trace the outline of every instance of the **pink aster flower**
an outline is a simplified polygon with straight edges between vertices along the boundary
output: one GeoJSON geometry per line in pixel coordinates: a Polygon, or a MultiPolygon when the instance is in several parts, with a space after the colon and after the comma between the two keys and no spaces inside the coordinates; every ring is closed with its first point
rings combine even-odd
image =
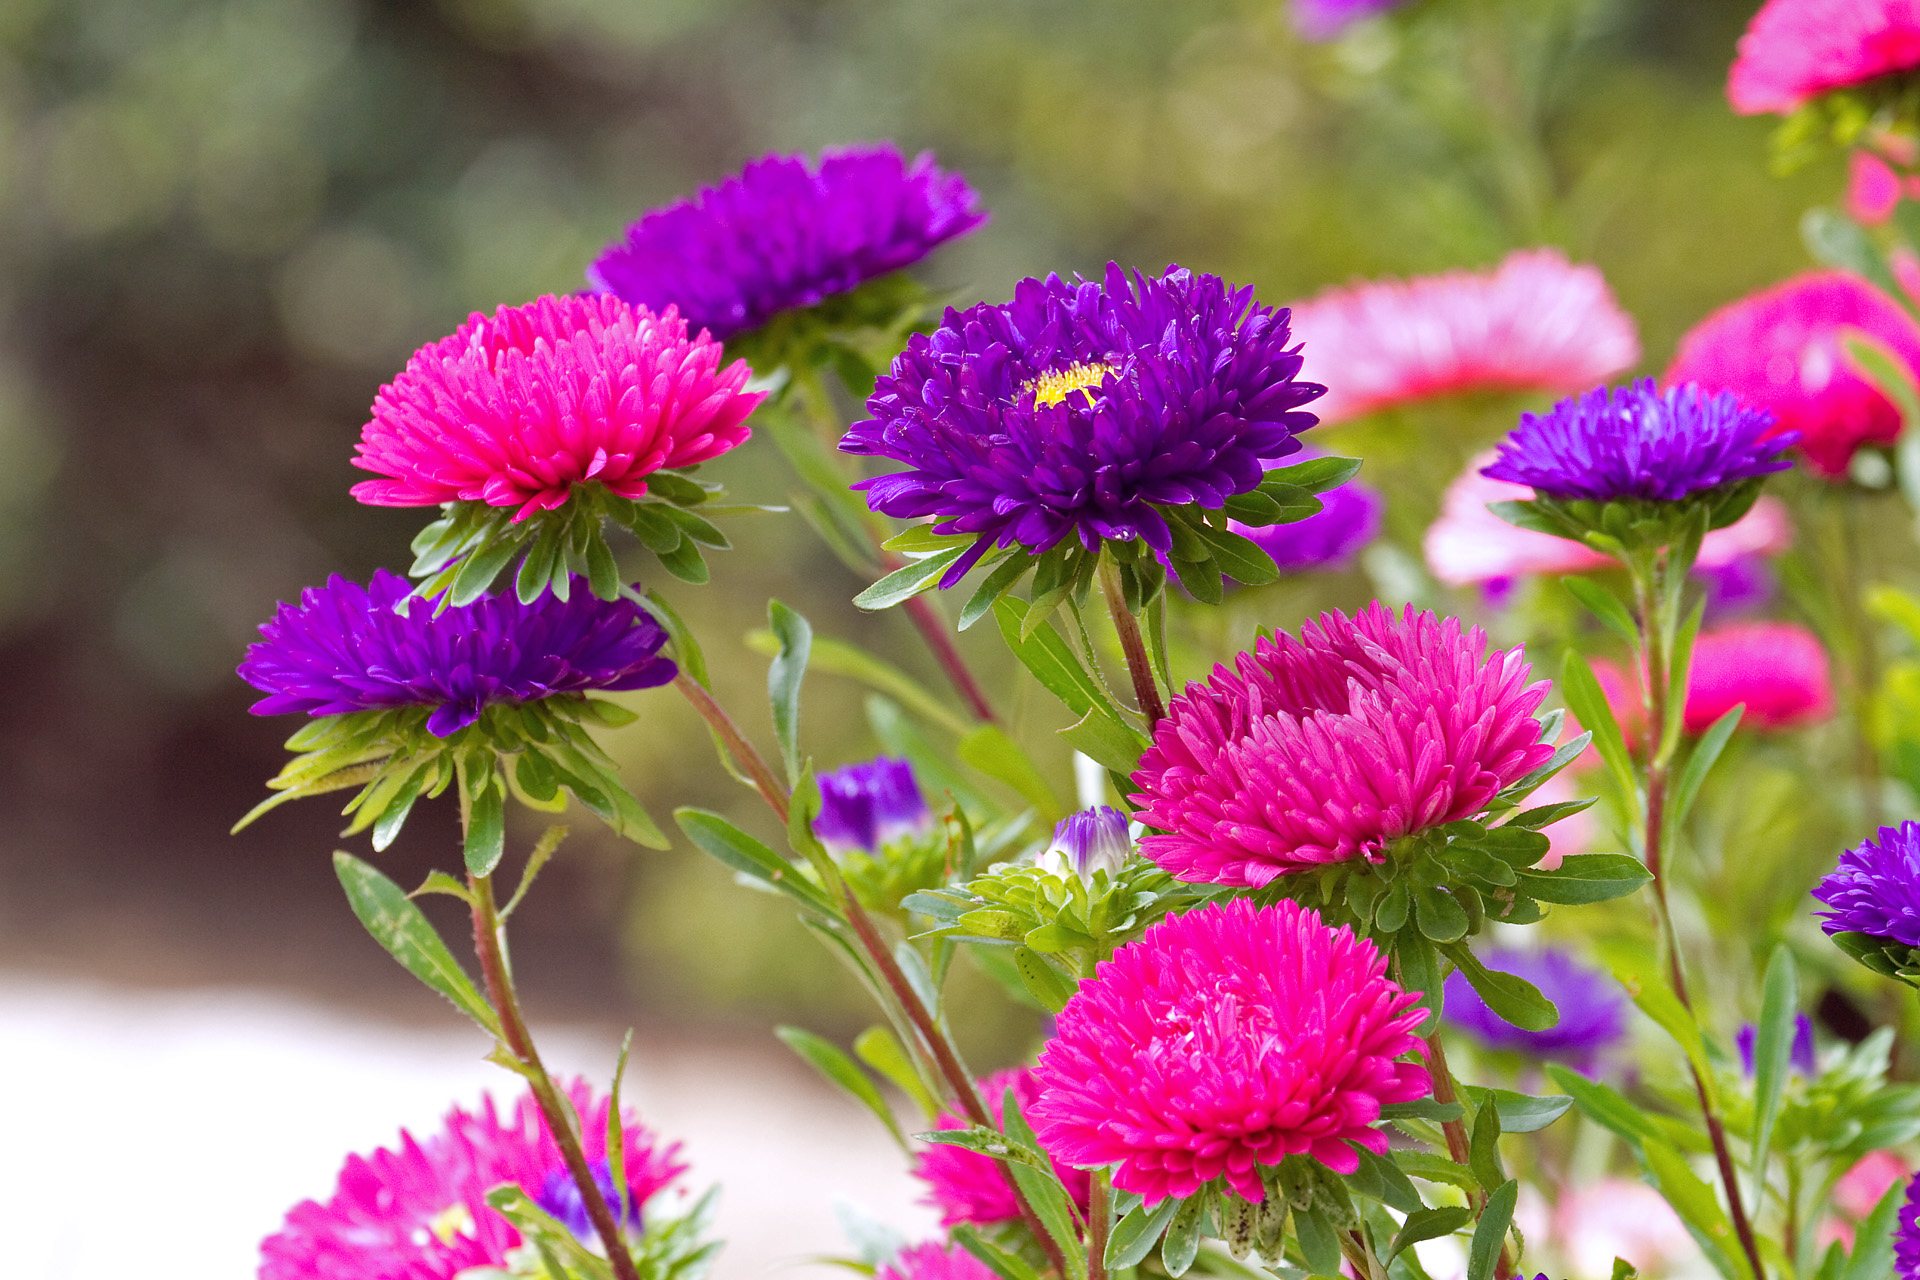
{"type": "MultiPolygon", "coordinates": [[[[503,1119],[489,1096],[477,1114],[455,1107],[448,1113],[443,1130],[421,1143],[402,1130],[399,1150],[377,1149],[369,1156],[349,1155],[333,1195],[325,1204],[309,1200],[292,1208],[281,1231],[263,1241],[260,1280],[449,1280],[472,1267],[500,1267],[522,1240],[517,1230],[486,1202],[486,1192],[501,1184],[515,1184],[584,1240],[593,1237],[582,1200],[530,1093],[503,1119]]],[[[650,1133],[622,1113],[629,1227],[638,1229],[644,1202],[684,1172],[677,1145],[658,1150],[650,1133]]],[[[610,1101],[577,1079],[565,1088],[582,1121],[584,1150],[603,1195],[618,1215],[620,1199],[609,1170],[606,1136],[610,1101]]]]}
{"type": "MultiPolygon", "coordinates": [[[[913,1173],[928,1185],[928,1195],[922,1202],[939,1210],[941,1225],[950,1228],[960,1223],[991,1224],[1019,1218],[1020,1210],[1003,1166],[991,1158],[953,1146],[930,1144],[916,1158],[913,1173]]],[[[1030,1112],[1040,1093],[1032,1068],[997,1072],[980,1082],[981,1093],[997,1124],[1001,1123],[1003,1100],[1008,1087],[1014,1089],[1023,1114],[1030,1112]]],[[[1055,1162],[1054,1170],[1083,1214],[1088,1208],[1089,1174],[1055,1162]]],[[[939,1129],[966,1128],[968,1122],[951,1115],[940,1118],[939,1129]]]]}
{"type": "Polygon", "coordinates": [[[1383,1105],[1424,1097],[1432,1087],[1425,1067],[1395,1060],[1426,1048],[1414,1031],[1426,1017],[1412,994],[1385,977],[1387,960],[1371,942],[1327,925],[1292,899],[1261,909],[1240,898],[1163,920],[1101,965],[1060,1011],[1056,1036],[1043,1050],[1036,1072],[1043,1093],[1032,1109],[1036,1135],[1048,1150],[1078,1167],[1115,1166],[1113,1184],[1154,1204],[1169,1196],[1186,1197],[1218,1179],[1254,1203],[1265,1196],[1258,1165],[1274,1165],[1290,1154],[1305,1154],[1342,1174],[1358,1169],[1357,1147],[1384,1154],[1387,1136],[1373,1126],[1383,1105]]]}
{"type": "Polygon", "coordinates": [[[1377,602],[1350,619],[1337,611],[1303,625],[1300,637],[1270,636],[1175,699],[1133,777],[1140,821],[1163,832],[1142,838],[1142,851],[1182,880],[1260,888],[1278,876],[1361,857],[1379,860],[1386,845],[1399,837],[1477,813],[1501,790],[1551,757],[1533,714],[1548,684],[1526,682],[1531,670],[1518,648],[1487,654],[1485,633],[1410,607],[1398,614],[1377,602]]]}
{"type": "MultiPolygon", "coordinates": [[[[1793,728],[1832,716],[1835,706],[1828,657],[1818,638],[1805,627],[1775,620],[1736,623],[1700,633],[1693,651],[1683,723],[1686,733],[1701,733],[1737,705],[1744,705],[1741,728],[1765,731],[1793,728]]],[[[1599,658],[1592,665],[1610,706],[1631,740],[1637,742],[1645,727],[1639,679],[1613,661],[1599,658]]]]}
{"type": "Polygon", "coordinates": [[[1830,477],[1844,475],[1855,450],[1865,443],[1890,443],[1900,434],[1900,416],[1892,403],[1851,365],[1840,343],[1847,330],[1859,331],[1882,344],[1920,378],[1920,327],[1898,304],[1868,282],[1846,272],[1827,270],[1807,273],[1733,303],[1708,316],[1683,337],[1665,380],[1670,385],[1696,381],[1706,391],[1731,391],[1752,406],[1773,412],[1778,431],[1800,431],[1799,448],[1816,471],[1830,477]]]}
{"type": "Polygon", "coordinates": [[[1920,66],[1920,0],[1766,0],[1741,38],[1727,84],[1728,99],[1739,114],[1788,113],[1821,94],[1920,66]]]}
{"type": "Polygon", "coordinates": [[[1293,334],[1304,343],[1303,377],[1328,385],[1327,394],[1313,406],[1323,423],[1334,423],[1414,400],[1474,390],[1580,392],[1636,364],[1641,354],[1634,322],[1618,305],[1596,267],[1572,265],[1557,249],[1516,250],[1489,272],[1454,271],[1405,281],[1383,280],[1330,289],[1293,308],[1293,334]]]}
{"type": "Polygon", "coordinates": [[[1640,1181],[1604,1177],[1592,1183],[1563,1188],[1554,1207],[1548,1236],[1557,1253],[1566,1261],[1571,1276],[1599,1278],[1612,1274],[1615,1257],[1627,1259],[1644,1274],[1665,1275],[1667,1267],[1695,1253],[1696,1247],[1683,1222],[1658,1192],[1640,1181]]]}
{"type": "Polygon", "coordinates": [[[890,1263],[879,1268],[875,1280],[993,1280],[993,1272],[961,1246],[929,1241],[905,1249],[890,1263]]]}
{"type": "Polygon", "coordinates": [[[514,520],[564,505],[574,484],[596,481],[621,498],[640,498],[653,471],[704,463],[741,444],[750,432],[743,421],[765,395],[743,389],[752,372],[742,360],[721,368],[721,347],[704,332],[691,339],[673,307],[658,314],[606,294],[544,298],[486,316],[477,313],[450,336],[419,349],[398,376],[378,393],[353,464],[383,477],[354,485],[354,496],[374,506],[423,506],[465,500],[519,508],[514,520]]]}
{"type": "MultiPolygon", "coordinates": [[[[1531,500],[1535,495],[1531,487],[1485,476],[1481,472],[1497,455],[1491,450],[1477,456],[1444,492],[1441,514],[1425,535],[1423,546],[1428,566],[1439,581],[1454,587],[1535,575],[1579,573],[1614,567],[1614,559],[1572,540],[1513,526],[1488,509],[1493,502],[1531,500]]],[[[1722,569],[1747,556],[1780,554],[1792,543],[1792,529],[1785,505],[1773,496],[1761,495],[1747,515],[1726,528],[1707,533],[1695,564],[1700,569],[1722,569]]]]}

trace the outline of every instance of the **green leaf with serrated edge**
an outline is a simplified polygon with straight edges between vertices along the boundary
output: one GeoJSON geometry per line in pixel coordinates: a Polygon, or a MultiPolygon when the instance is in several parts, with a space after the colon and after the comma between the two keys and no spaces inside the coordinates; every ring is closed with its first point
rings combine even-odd
{"type": "Polygon", "coordinates": [[[1478,1108],[1484,1108],[1490,1099],[1499,1112],[1500,1130],[1504,1134],[1537,1132],[1547,1127],[1573,1106],[1573,1097],[1566,1095],[1532,1096],[1502,1089],[1492,1089],[1464,1085],[1463,1090],[1478,1108]]]}
{"type": "Polygon", "coordinates": [[[1168,1274],[1177,1280],[1190,1269],[1197,1254],[1206,1216],[1205,1207],[1209,1198],[1204,1190],[1200,1193],[1177,1202],[1178,1206],[1169,1221],[1162,1244],[1161,1260],[1168,1274]]]}
{"type": "Polygon", "coordinates": [[[517,535],[497,534],[490,544],[465,556],[444,599],[447,605],[458,606],[469,604],[485,592],[498,574],[512,558],[527,534],[523,531],[517,535]]]}
{"type": "Polygon", "coordinates": [[[1151,742],[1098,707],[1092,708],[1074,725],[1057,731],[1060,737],[1076,750],[1108,768],[1124,774],[1131,774],[1139,765],[1140,758],[1151,742]]]}
{"type": "Polygon", "coordinates": [[[1570,574],[1560,579],[1563,586],[1604,625],[1629,644],[1637,643],[1637,627],[1630,612],[1617,596],[1592,579],[1570,574]]]}
{"type": "Polygon", "coordinates": [[[1517,873],[1517,887],[1523,892],[1542,901],[1566,905],[1583,905],[1612,900],[1632,893],[1652,879],[1644,865],[1628,854],[1581,854],[1566,856],[1554,871],[1522,870],[1517,873]]]}
{"type": "Polygon", "coordinates": [[[1661,1141],[1661,1134],[1642,1109],[1629,1102],[1610,1087],[1559,1064],[1549,1064],[1546,1070],[1557,1086],[1572,1097],[1583,1114],[1616,1134],[1637,1151],[1646,1141],[1661,1141]]]}
{"type": "Polygon", "coordinates": [[[822,916],[831,917],[835,914],[823,891],[797,872],[792,864],[718,814],[692,807],[682,807],[674,811],[676,822],[694,845],[723,864],[782,892],[807,909],[822,916]]]}
{"type": "Polygon", "coordinates": [[[768,603],[770,626],[780,646],[768,669],[768,693],[776,739],[780,746],[789,786],[798,780],[801,756],[799,730],[801,690],[812,644],[812,628],[803,616],[776,599],[768,603]]]}
{"type": "Polygon", "coordinates": [[[1685,1053],[1698,1077],[1710,1109],[1718,1110],[1712,1067],[1707,1054],[1701,1030],[1695,1017],[1659,978],[1624,971],[1615,975],[1637,1007],[1663,1029],[1685,1053]]]}
{"type": "Polygon", "coordinates": [[[930,1122],[937,1119],[943,1108],[921,1079],[901,1042],[887,1027],[876,1025],[866,1029],[853,1042],[854,1054],[862,1061],[912,1098],[930,1122]]]}
{"type": "Polygon", "coordinates": [[[1889,1187],[1874,1210],[1857,1231],[1853,1250],[1841,1280],[1879,1280],[1893,1274],[1896,1232],[1907,1191],[1907,1184],[1903,1179],[1889,1187]]]}
{"type": "Polygon", "coordinates": [[[845,1092],[868,1109],[904,1149],[906,1145],[905,1136],[876,1086],[855,1061],[836,1046],[815,1034],[794,1026],[775,1027],[774,1034],[829,1082],[845,1092]]]}
{"type": "Polygon", "coordinates": [[[965,1249],[1002,1280],[1039,1280],[1038,1273],[1022,1259],[986,1239],[971,1224],[961,1223],[951,1229],[951,1238],[965,1249]]]}
{"type": "Polygon", "coordinates": [[[1449,1235],[1465,1226],[1473,1220],[1472,1210],[1461,1206],[1452,1206],[1444,1208],[1422,1209],[1409,1214],[1389,1245],[1385,1261],[1390,1261],[1415,1243],[1449,1235]]]}
{"type": "Polygon", "coordinates": [[[1689,754],[1671,793],[1666,812],[1666,823],[1669,828],[1678,828],[1687,815],[1707,775],[1737,728],[1745,709],[1741,703],[1725,713],[1703,733],[1689,754]]]}
{"type": "Polygon", "coordinates": [[[1468,1192],[1479,1190],[1479,1184],[1470,1170],[1444,1156],[1415,1152],[1399,1152],[1395,1157],[1397,1164],[1408,1175],[1431,1183],[1452,1185],[1468,1192]]]}
{"type": "Polygon", "coordinates": [[[969,543],[948,548],[926,559],[917,561],[892,572],[858,594],[852,603],[865,611],[879,611],[896,605],[934,586],[938,580],[968,549],[969,543]]]}
{"type": "Polygon", "coordinates": [[[1108,1272],[1134,1267],[1146,1258],[1182,1203],[1178,1198],[1168,1196],[1150,1210],[1143,1204],[1134,1206],[1115,1223],[1109,1234],[1104,1259],[1108,1272]]]}
{"type": "Polygon", "coordinates": [[[335,852],[334,868],[355,914],[370,934],[406,969],[453,1004],[497,1039],[503,1035],[498,1018],[423,914],[391,879],[349,853],[335,852]]]}
{"type": "MultiPolygon", "coordinates": [[[[846,642],[816,634],[812,639],[809,666],[811,671],[856,679],[895,699],[923,717],[957,734],[963,734],[973,727],[972,722],[950,709],[935,695],[903,671],[865,650],[846,642]]],[[[747,645],[757,652],[771,656],[779,651],[779,642],[770,630],[755,630],[746,637],[747,645]]]]}
{"type": "Polygon", "coordinates": [[[1491,1280],[1509,1228],[1517,1201],[1518,1182],[1510,1179],[1490,1193],[1474,1231],[1468,1255],[1467,1280],[1491,1280]]]}
{"type": "Polygon", "coordinates": [[[1293,1217],[1296,1238],[1303,1257],[1312,1271],[1319,1275],[1340,1276],[1342,1255],[1337,1231],[1323,1210],[1316,1204],[1303,1210],[1296,1207],[1293,1217]]]}
{"type": "Polygon", "coordinates": [[[1348,1177],[1356,1190],[1360,1189],[1357,1179],[1365,1179],[1369,1185],[1364,1194],[1403,1213],[1420,1211],[1425,1205],[1406,1174],[1395,1164],[1391,1155],[1383,1156],[1356,1145],[1355,1150],[1360,1161],[1357,1173],[1348,1177]]]}
{"type": "Polygon", "coordinates": [[[1498,1152],[1498,1142],[1502,1132],[1497,1104],[1493,1107],[1481,1107],[1475,1115],[1470,1139],[1469,1154],[1469,1167],[1484,1189],[1491,1191],[1508,1181],[1498,1152]]]}
{"type": "Polygon", "coordinates": [[[1003,730],[994,725],[981,725],[971,730],[959,740],[956,750],[958,758],[971,767],[1010,786],[1038,810],[1045,822],[1052,823],[1062,819],[1066,812],[1059,800],[1024,750],[1003,730]]]}
{"type": "Polygon", "coordinates": [[[1058,1014],[1072,996],[1074,988],[1056,969],[1029,946],[1018,946],[1013,951],[1014,966],[1029,993],[1053,1014],[1058,1014]]]}
{"type": "Polygon", "coordinates": [[[463,849],[466,868],[472,874],[478,876],[490,875],[504,854],[504,788],[490,774],[488,781],[473,799],[463,849]]]}
{"type": "MultiPolygon", "coordinates": [[[[1024,1162],[1008,1164],[1007,1169],[1063,1256],[1070,1280],[1087,1280],[1087,1251],[1081,1245],[1077,1214],[1071,1199],[1053,1170],[1051,1161],[1042,1156],[1042,1163],[1036,1165],[1024,1162]]],[[[1016,1089],[1009,1087],[1002,1097],[1002,1119],[1008,1137],[1037,1152],[1041,1149],[1022,1112],[1016,1089]]]]}
{"type": "Polygon", "coordinates": [[[1642,1154],[1660,1192],[1680,1217],[1710,1262],[1730,1280],[1757,1280],[1746,1266],[1730,1224],[1713,1189],[1698,1177],[1682,1154],[1666,1142],[1650,1140],[1643,1144],[1642,1154]]]}
{"type": "Polygon", "coordinates": [[[1631,761],[1617,721],[1587,660],[1577,652],[1570,650],[1566,656],[1561,691],[1569,709],[1584,729],[1593,733],[1592,742],[1626,796],[1633,799],[1637,794],[1631,761]]]}
{"type": "Polygon", "coordinates": [[[1763,980],[1761,1016],[1756,1028],[1753,1052],[1754,1112],[1750,1141],[1751,1163],[1755,1179],[1754,1204],[1763,1203],[1770,1142],[1789,1068],[1799,998],[1797,973],[1791,952],[1784,942],[1775,947],[1763,980]]]}
{"type": "Polygon", "coordinates": [[[1525,1030],[1543,1031],[1557,1024],[1559,1011],[1534,985],[1516,975],[1489,969],[1462,943],[1441,944],[1440,950],[1455,963],[1480,997],[1496,1015],[1525,1030]]]}

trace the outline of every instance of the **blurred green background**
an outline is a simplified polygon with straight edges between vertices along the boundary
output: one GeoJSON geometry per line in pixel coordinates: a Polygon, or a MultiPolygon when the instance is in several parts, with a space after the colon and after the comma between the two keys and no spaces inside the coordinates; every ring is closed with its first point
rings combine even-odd
{"type": "MultiPolygon", "coordinates": [[[[415,348],[479,309],[581,287],[585,263],[633,217],[763,154],[880,138],[934,151],[982,190],[994,222],[935,258],[925,275],[963,301],[1005,298],[1022,275],[1177,262],[1253,285],[1280,304],[1353,277],[1489,265],[1512,247],[1550,242],[1599,265],[1640,325],[1649,373],[1663,368],[1679,333],[1713,307],[1807,265],[1795,220],[1840,187],[1837,162],[1777,180],[1765,171],[1766,122],[1732,117],[1720,89],[1751,0],[1421,0],[1324,46],[1297,39],[1282,3],[1215,0],[8,0],[0,6],[0,843],[0,962],[144,981],[265,981],[412,1012],[429,1000],[358,933],[327,867],[339,821],[322,801],[282,809],[236,839],[225,832],[279,765],[290,722],[252,719],[233,668],[255,625],[305,585],[403,563],[419,513],[361,508],[348,497],[351,450],[375,390],[415,348]]],[[[517,922],[524,978],[537,1013],[671,1019],[785,1018],[851,1026],[861,999],[787,916],[684,846],[660,855],[616,846],[587,820],[517,922]]],[[[880,650],[939,687],[902,619],[861,617],[846,601],[861,585],[788,516],[738,523],[711,587],[672,592],[706,638],[724,698],[764,732],[764,661],[740,642],[776,593],[832,633],[880,650]]],[[[717,773],[693,719],[664,691],[636,697],[642,721],[609,740],[655,813],[700,802],[757,825],[750,795],[717,773]]],[[[807,743],[826,767],[873,754],[857,688],[820,676],[807,691],[807,743]]],[[[404,882],[455,856],[451,813],[422,812],[384,862],[404,882]]],[[[748,446],[716,468],[742,500],[780,502],[789,482],[770,448],[748,446]]],[[[1279,586],[1235,602],[1236,619],[1286,625],[1306,602],[1279,586]]],[[[961,637],[1007,706],[1011,675],[992,636],[961,637]]],[[[1036,744],[1059,722],[1054,706],[1017,706],[1016,721],[1036,744]]]]}

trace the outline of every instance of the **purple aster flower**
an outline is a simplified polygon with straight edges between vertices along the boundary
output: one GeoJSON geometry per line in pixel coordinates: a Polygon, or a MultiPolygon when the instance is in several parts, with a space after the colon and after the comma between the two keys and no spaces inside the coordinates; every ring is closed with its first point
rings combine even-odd
{"type": "Polygon", "coordinates": [[[1090,881],[1097,871],[1105,871],[1111,878],[1134,849],[1126,815],[1109,806],[1099,805],[1073,813],[1057,824],[1050,845],[1038,856],[1037,865],[1063,878],[1076,875],[1090,881]]]}
{"type": "Polygon", "coordinates": [[[940,586],[953,586],[991,546],[1022,546],[1037,555],[1074,536],[1091,552],[1105,539],[1144,542],[1165,555],[1173,539],[1161,507],[1192,504],[1212,509],[1261,484],[1264,459],[1279,459],[1299,450],[1295,436],[1318,420],[1300,407],[1324,393],[1324,386],[1297,381],[1302,358],[1290,340],[1289,311],[1254,304],[1250,288],[1230,289],[1220,278],[1175,267],[1151,278],[1110,263],[1103,281],[1023,280],[1009,303],[948,311],[936,332],[913,337],[866,404],[872,418],[853,424],[841,443],[843,451],[906,462],[910,469],[858,482],[873,509],[899,518],[937,517],[936,532],[977,535],[976,543],[945,573],[940,586]]]}
{"type": "Polygon", "coordinates": [[[1443,1011],[1446,1020],[1460,1024],[1492,1048],[1520,1052],[1585,1068],[1625,1034],[1626,1004],[1617,987],[1601,974],[1582,965],[1565,952],[1551,949],[1537,952],[1491,950],[1480,957],[1488,968],[1518,976],[1536,986],[1560,1011],[1559,1023],[1544,1031],[1525,1031],[1500,1018],[1484,1002],[1458,969],[1445,979],[1443,1011]]]}
{"type": "Polygon", "coordinates": [[[1773,598],[1776,588],[1775,574],[1765,559],[1757,554],[1746,554],[1717,565],[1696,564],[1692,572],[1705,589],[1706,616],[1709,621],[1719,621],[1730,617],[1748,614],[1764,608],[1773,598]]]}
{"type": "Polygon", "coordinates": [[[335,575],[323,587],[306,590],[297,605],[282,604],[238,669],[239,676],[268,695],[251,706],[256,715],[302,712],[315,717],[412,706],[433,708],[426,724],[431,733],[444,738],[475,722],[488,704],[534,702],[557,694],[640,689],[664,684],[676,675],[675,663],[658,655],[667,637],[663,628],[633,600],[600,601],[581,583],[564,602],[549,594],[522,605],[511,593],[483,596],[470,605],[435,610],[432,601],[416,599],[402,612],[413,588],[404,578],[380,569],[366,588],[335,575]]]}
{"type": "Polygon", "coordinates": [[[1823,929],[1830,935],[1855,932],[1913,947],[1920,947],[1920,824],[1909,820],[1898,827],[1882,827],[1875,839],[1842,853],[1836,868],[1813,891],[1813,896],[1832,909],[1821,913],[1823,929]]]}
{"type": "MultiPolygon", "coordinates": [[[[1811,1021],[1805,1014],[1795,1014],[1795,1032],[1790,1050],[1789,1065],[1791,1069],[1804,1077],[1812,1078],[1818,1071],[1816,1052],[1811,1021]]],[[[1750,1076],[1754,1073],[1754,1056],[1758,1030],[1754,1024],[1743,1024],[1736,1034],[1736,1045],[1741,1058],[1743,1072],[1750,1076]]]]}
{"type": "Polygon", "coordinates": [[[815,836],[833,853],[856,849],[873,853],[902,836],[922,834],[932,828],[932,817],[919,788],[910,764],[904,759],[882,757],[869,762],[852,765],[818,776],[822,807],[813,824],[815,836]]]}
{"type": "Polygon", "coordinates": [[[1899,1214],[1894,1236],[1896,1280],[1920,1280],[1920,1176],[1916,1176],[1909,1184],[1904,1203],[1899,1214]]]}
{"type": "Polygon", "coordinates": [[[1295,26],[1302,36],[1310,40],[1323,41],[1336,37],[1348,27],[1366,18],[1396,7],[1406,0],[1293,0],[1292,12],[1295,26]]]}
{"type": "Polygon", "coordinates": [[[942,243],[977,228],[988,216],[976,208],[978,196],[960,175],[945,173],[924,152],[909,165],[891,144],[828,149],[814,166],[802,156],[770,156],[749,164],[738,174],[687,199],[646,214],[590,266],[587,277],[594,287],[655,311],[674,304],[692,329],[704,327],[720,340],[760,326],[780,312],[806,307],[917,262],[942,243]]]}
{"type": "Polygon", "coordinates": [[[1786,469],[1792,464],[1782,455],[1799,434],[1775,431],[1771,413],[1745,406],[1731,393],[1708,394],[1690,383],[1659,392],[1650,378],[1610,390],[1603,388],[1560,402],[1547,415],[1523,414],[1519,425],[1500,446],[1495,463],[1482,471],[1484,476],[1531,486],[1539,496],[1567,500],[1677,502],[1707,491],[1786,469]]]}
{"type": "Polygon", "coordinates": [[[1371,487],[1352,481],[1320,496],[1323,510],[1303,520],[1261,527],[1247,526],[1238,521],[1229,521],[1229,528],[1267,551],[1282,572],[1341,568],[1379,533],[1385,499],[1371,487]]]}

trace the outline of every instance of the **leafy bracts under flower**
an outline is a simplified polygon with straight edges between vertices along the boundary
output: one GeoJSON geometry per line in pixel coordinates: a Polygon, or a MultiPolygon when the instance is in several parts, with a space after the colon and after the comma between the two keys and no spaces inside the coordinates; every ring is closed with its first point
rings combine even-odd
{"type": "Polygon", "coordinates": [[[1875,838],[1843,853],[1836,868],[1814,890],[1812,895],[1830,909],[1820,913],[1823,928],[1842,949],[1872,970],[1920,986],[1920,824],[1909,820],[1896,827],[1882,827],[1875,838]]]}

